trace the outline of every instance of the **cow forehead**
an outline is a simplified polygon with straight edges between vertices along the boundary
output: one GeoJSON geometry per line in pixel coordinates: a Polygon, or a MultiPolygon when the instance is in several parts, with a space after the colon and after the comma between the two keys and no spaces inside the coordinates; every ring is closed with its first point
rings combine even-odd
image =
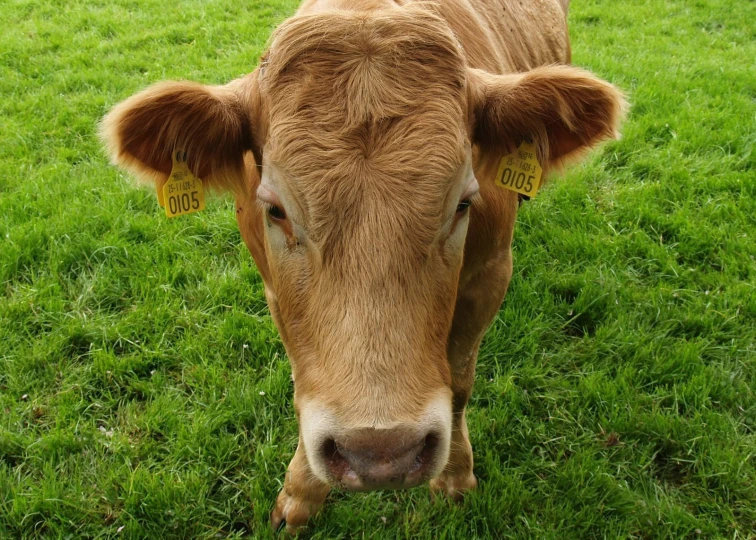
{"type": "Polygon", "coordinates": [[[457,172],[469,156],[469,147],[463,121],[453,115],[450,107],[427,107],[423,112],[418,111],[408,116],[355,126],[330,129],[326,126],[338,113],[323,116],[313,115],[292,115],[272,124],[265,152],[269,162],[276,165],[283,179],[291,184],[296,193],[308,198],[308,193],[318,194],[322,190],[338,190],[337,185],[344,182],[358,181],[363,192],[396,192],[406,188],[418,192],[443,195],[449,186],[457,180],[457,172]]]}
{"type": "Polygon", "coordinates": [[[277,172],[271,179],[275,187],[285,184],[285,191],[295,199],[296,207],[303,210],[299,217],[311,240],[333,254],[343,254],[350,249],[381,249],[381,241],[398,251],[410,250],[421,257],[433,241],[448,212],[451,198],[458,197],[467,184],[469,147],[465,144],[462,131],[441,134],[433,140],[416,136],[406,141],[386,135],[388,141],[382,151],[366,157],[352,143],[339,146],[336,142],[324,143],[323,138],[302,136],[297,139],[298,151],[275,146],[266,155],[270,168],[277,172]],[[333,151],[323,151],[323,143],[332,146],[333,151]]]}
{"type": "Polygon", "coordinates": [[[315,220],[328,221],[329,210],[351,208],[362,213],[372,208],[389,215],[412,203],[415,228],[429,228],[418,221],[436,220],[466,155],[465,63],[455,37],[442,20],[425,10],[401,8],[369,13],[335,13],[291,18],[277,30],[261,71],[261,87],[270,112],[266,158],[277,165],[289,187],[315,220]]]}

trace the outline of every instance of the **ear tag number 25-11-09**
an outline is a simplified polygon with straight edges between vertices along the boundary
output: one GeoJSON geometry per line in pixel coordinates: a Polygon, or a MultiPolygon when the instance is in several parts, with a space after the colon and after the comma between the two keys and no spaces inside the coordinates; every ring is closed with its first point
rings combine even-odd
{"type": "Polygon", "coordinates": [[[543,170],[537,158],[534,144],[523,141],[516,151],[503,157],[500,162],[495,182],[497,186],[514,191],[528,197],[533,197],[538,190],[543,170]]]}
{"type": "Polygon", "coordinates": [[[202,181],[193,175],[189,169],[186,160],[186,153],[181,150],[175,150],[172,155],[173,165],[169,178],[163,186],[162,189],[158,188],[158,203],[165,208],[166,215],[170,218],[195,212],[205,210],[205,199],[202,181]]]}

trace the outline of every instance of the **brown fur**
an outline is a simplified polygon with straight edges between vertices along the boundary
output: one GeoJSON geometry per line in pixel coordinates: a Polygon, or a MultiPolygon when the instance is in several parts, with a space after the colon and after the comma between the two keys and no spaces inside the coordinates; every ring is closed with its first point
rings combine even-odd
{"type": "MultiPolygon", "coordinates": [[[[583,154],[602,140],[616,136],[625,101],[615,88],[580,69],[565,66],[570,57],[565,17],[568,1],[452,0],[418,4],[380,0],[306,0],[296,15],[277,28],[259,68],[248,76],[221,87],[165,82],[124,101],[104,119],[102,131],[114,161],[144,178],[165,182],[174,148],[188,150],[190,167],[211,186],[232,190],[237,200],[237,218],[243,237],[260,269],[270,309],[292,362],[297,412],[313,400],[334,413],[344,428],[415,421],[440,388],[452,389],[452,451],[444,471],[431,487],[454,497],[476,485],[464,411],[471,393],[478,347],[506,292],[512,272],[511,244],[518,196],[492,183],[499,159],[525,139],[533,139],[546,172],[583,154]],[[467,182],[462,172],[469,155],[480,189],[467,222],[453,210],[467,182]],[[286,200],[286,219],[276,223],[257,201],[258,188],[286,200]],[[464,253],[453,232],[467,225],[464,253]]],[[[322,505],[329,488],[311,470],[311,461],[301,440],[272,517],[274,526],[286,519],[292,531],[322,505]]]]}

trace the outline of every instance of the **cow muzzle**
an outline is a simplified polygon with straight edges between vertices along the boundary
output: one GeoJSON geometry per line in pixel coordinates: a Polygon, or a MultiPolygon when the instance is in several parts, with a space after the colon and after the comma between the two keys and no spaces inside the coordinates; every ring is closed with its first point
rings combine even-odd
{"type": "Polygon", "coordinates": [[[312,403],[302,408],[300,414],[301,429],[307,457],[313,472],[322,480],[332,485],[355,491],[369,491],[383,489],[403,489],[413,487],[428,481],[442,472],[448,460],[451,430],[451,408],[450,399],[439,399],[428,407],[419,421],[407,422],[376,422],[369,426],[344,427],[336,417],[322,408],[315,408],[312,403]]]}
{"type": "Polygon", "coordinates": [[[437,460],[439,437],[435,432],[424,433],[412,428],[400,428],[384,430],[366,428],[348,432],[337,439],[327,438],[321,448],[319,458],[323,461],[332,482],[351,490],[362,491],[381,489],[398,489],[415,486],[428,479],[437,460]]]}

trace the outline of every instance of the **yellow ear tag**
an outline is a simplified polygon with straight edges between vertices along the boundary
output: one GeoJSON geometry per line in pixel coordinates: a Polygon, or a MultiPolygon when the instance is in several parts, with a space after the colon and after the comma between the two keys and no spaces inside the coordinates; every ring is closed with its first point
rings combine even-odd
{"type": "Polygon", "coordinates": [[[502,157],[495,180],[497,186],[508,189],[529,197],[534,197],[539,187],[543,170],[537,159],[534,144],[523,141],[515,152],[502,157]]]}
{"type": "Polygon", "coordinates": [[[159,203],[164,206],[167,217],[171,218],[200,211],[205,209],[205,199],[202,181],[193,175],[186,162],[186,153],[182,150],[175,150],[172,156],[173,162],[172,170],[169,179],[158,193],[159,203]]]}

